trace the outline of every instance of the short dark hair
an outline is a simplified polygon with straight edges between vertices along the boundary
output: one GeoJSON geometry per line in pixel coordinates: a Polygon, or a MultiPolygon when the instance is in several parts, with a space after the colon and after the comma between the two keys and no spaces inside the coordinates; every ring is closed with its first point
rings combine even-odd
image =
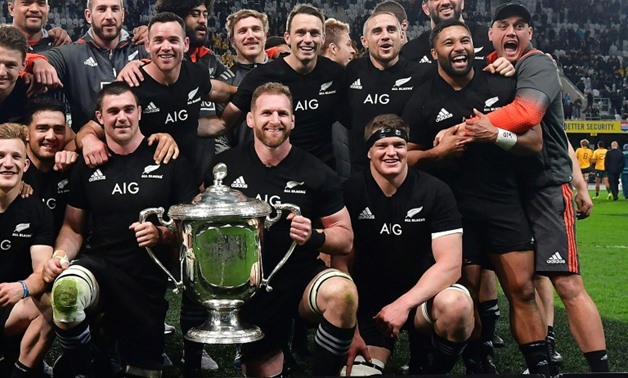
{"type": "Polygon", "coordinates": [[[433,48],[434,46],[434,42],[440,33],[445,29],[454,26],[462,26],[471,34],[468,26],[463,22],[459,20],[455,19],[448,19],[441,22],[436,25],[432,30],[430,34],[430,47],[433,48]]]}
{"type": "Polygon", "coordinates": [[[293,98],[289,88],[281,83],[273,82],[268,82],[264,84],[257,87],[253,93],[251,101],[251,110],[256,106],[256,102],[259,97],[264,94],[270,94],[285,95],[289,99],[291,110],[292,112],[293,106],[293,98]]]}
{"type": "Polygon", "coordinates": [[[287,19],[286,28],[286,32],[289,32],[292,21],[295,16],[299,14],[305,14],[314,16],[320,19],[324,30],[325,17],[322,11],[318,8],[308,3],[304,3],[295,5],[289,14],[287,19]]]}
{"type": "Polygon", "coordinates": [[[283,45],[287,45],[286,41],[285,41],[284,37],[280,36],[269,36],[266,41],[265,47],[263,48],[267,49],[278,46],[283,45]]]}
{"type": "Polygon", "coordinates": [[[201,5],[205,5],[208,11],[211,12],[214,4],[214,0],[157,0],[155,7],[155,11],[158,13],[166,12],[170,12],[174,13],[183,19],[189,14],[191,10],[201,5]]]}
{"type": "Polygon", "coordinates": [[[382,114],[375,117],[366,125],[364,133],[364,140],[368,141],[373,134],[379,130],[386,129],[396,129],[404,131],[409,137],[410,132],[410,128],[408,124],[399,116],[395,114],[382,114]]]}
{"type": "Polygon", "coordinates": [[[60,100],[48,95],[43,95],[41,96],[37,96],[30,99],[26,106],[23,120],[22,120],[24,124],[28,126],[32,122],[34,114],[41,111],[48,111],[59,112],[65,115],[65,106],[60,100]]]}
{"type": "Polygon", "coordinates": [[[152,17],[149,23],[148,27],[149,33],[151,28],[155,23],[159,23],[176,22],[180,25],[185,35],[186,26],[185,21],[181,17],[176,14],[172,12],[161,12],[152,17]]]}
{"type": "Polygon", "coordinates": [[[604,141],[599,141],[597,144],[598,148],[604,148],[605,146],[605,145],[604,141]]]}
{"type": "Polygon", "coordinates": [[[140,104],[137,96],[132,89],[126,82],[122,81],[114,81],[104,86],[98,94],[96,101],[96,110],[101,112],[103,103],[104,97],[110,95],[118,96],[128,92],[132,93],[135,100],[136,104],[140,104]]]}
{"type": "Polygon", "coordinates": [[[400,24],[408,20],[407,14],[405,8],[400,4],[396,1],[392,0],[386,0],[377,4],[374,9],[373,13],[381,12],[385,12],[392,13],[399,20],[400,24]]]}
{"type": "Polygon", "coordinates": [[[0,46],[10,50],[19,51],[24,61],[28,50],[28,46],[26,38],[22,32],[18,29],[9,25],[5,25],[0,27],[0,46]]]}

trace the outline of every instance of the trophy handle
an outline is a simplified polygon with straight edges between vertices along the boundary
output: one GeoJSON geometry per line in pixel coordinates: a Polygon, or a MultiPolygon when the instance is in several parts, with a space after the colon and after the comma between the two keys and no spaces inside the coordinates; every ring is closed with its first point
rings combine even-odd
{"type": "MultiPolygon", "coordinates": [[[[173,222],[172,220],[166,221],[163,218],[164,210],[163,206],[158,208],[148,208],[141,211],[139,215],[139,222],[142,223],[146,222],[147,218],[152,215],[156,215],[160,224],[167,227],[172,228],[173,222]]],[[[144,247],[151,258],[168,276],[175,284],[175,288],[173,291],[177,293],[184,289],[184,285],[182,281],[178,281],[162,263],[155,255],[150,247],[144,247]]]]}
{"type": "MultiPolygon", "coordinates": [[[[299,207],[293,204],[287,203],[282,204],[277,204],[272,206],[276,209],[276,216],[274,217],[267,216],[264,222],[264,228],[268,229],[281,218],[282,210],[288,210],[296,216],[302,215],[299,207]]],[[[293,241],[288,251],[265,280],[262,276],[261,286],[266,286],[266,291],[270,293],[273,289],[269,284],[269,282],[275,274],[287,261],[293,252],[297,244],[296,241],[293,241]]]]}

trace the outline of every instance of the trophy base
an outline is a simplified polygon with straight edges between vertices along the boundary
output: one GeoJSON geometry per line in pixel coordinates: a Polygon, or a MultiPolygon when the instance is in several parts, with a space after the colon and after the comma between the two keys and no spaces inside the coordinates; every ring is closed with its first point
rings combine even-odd
{"type": "Polygon", "coordinates": [[[194,342],[206,344],[238,344],[254,342],[262,339],[264,335],[260,328],[254,325],[241,322],[236,309],[213,309],[209,308],[210,317],[202,326],[192,328],[185,334],[185,339],[194,342]]]}

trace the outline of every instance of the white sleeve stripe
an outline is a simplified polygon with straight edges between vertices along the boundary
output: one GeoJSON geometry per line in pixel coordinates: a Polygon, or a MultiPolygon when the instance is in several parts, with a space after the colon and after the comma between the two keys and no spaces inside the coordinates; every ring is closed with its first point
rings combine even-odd
{"type": "Polygon", "coordinates": [[[461,228],[457,228],[459,229],[455,229],[446,231],[432,233],[432,240],[445,236],[458,233],[462,234],[463,233],[463,229],[461,228]]]}

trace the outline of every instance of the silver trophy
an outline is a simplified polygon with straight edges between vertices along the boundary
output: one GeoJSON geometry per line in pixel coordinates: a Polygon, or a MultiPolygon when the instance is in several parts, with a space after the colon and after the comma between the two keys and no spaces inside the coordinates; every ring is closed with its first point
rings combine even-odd
{"type": "Polygon", "coordinates": [[[145,222],[149,216],[156,215],[160,223],[176,231],[180,245],[179,260],[182,280],[177,280],[155,255],[150,248],[146,248],[151,258],[170,278],[176,285],[175,293],[185,290],[187,294],[209,310],[208,320],[199,328],[192,328],[184,337],[191,341],[208,344],[235,344],[253,342],[265,337],[259,327],[241,322],[238,315],[239,308],[264,285],[267,291],[272,291],[269,281],[288,259],[297,245],[294,241],[285,255],[265,280],[263,275],[261,249],[261,243],[263,228],[268,229],[281,218],[283,209],[300,216],[300,208],[291,204],[275,204],[276,215],[270,218],[272,207],[264,201],[248,198],[241,192],[230,188],[222,183],[227,174],[227,166],[221,163],[213,167],[214,184],[194,199],[191,204],[180,204],[171,207],[168,212],[169,221],[163,220],[164,208],[147,208],[140,213],[139,222],[145,222]]]}

